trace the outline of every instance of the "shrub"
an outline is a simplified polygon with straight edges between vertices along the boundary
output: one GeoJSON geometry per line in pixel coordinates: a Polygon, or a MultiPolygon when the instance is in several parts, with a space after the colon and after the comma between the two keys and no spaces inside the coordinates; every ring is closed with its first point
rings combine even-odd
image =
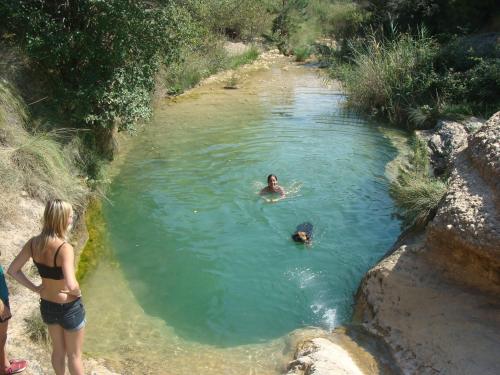
{"type": "Polygon", "coordinates": [[[321,34],[333,36],[338,40],[348,37],[352,37],[358,33],[368,20],[369,14],[360,7],[357,3],[350,1],[341,1],[310,0],[307,9],[308,14],[312,17],[319,26],[321,30],[321,34]]]}
{"type": "Polygon", "coordinates": [[[187,8],[195,22],[205,27],[208,34],[224,35],[226,38],[249,41],[261,35],[269,30],[272,22],[272,14],[268,11],[269,1],[265,0],[213,0],[209,1],[189,0],[175,0],[179,5],[187,8]]]}
{"type": "Polygon", "coordinates": [[[168,5],[160,5],[150,2],[126,0],[85,0],[74,2],[50,2],[21,0],[0,4],[0,11],[3,27],[17,38],[44,75],[51,80],[60,106],[65,113],[69,113],[75,126],[92,126],[94,130],[118,126],[122,129],[131,129],[138,120],[150,117],[150,96],[154,86],[154,77],[161,63],[168,63],[174,60],[188,30],[186,18],[179,8],[168,5]]]}
{"type": "Polygon", "coordinates": [[[301,62],[305,61],[312,53],[312,47],[310,46],[302,46],[294,48],[293,53],[295,57],[296,61],[301,62]]]}
{"type": "Polygon", "coordinates": [[[446,192],[446,184],[442,181],[431,176],[428,153],[426,143],[422,140],[414,138],[412,146],[412,151],[407,165],[400,168],[398,178],[390,185],[390,193],[394,200],[400,217],[402,218],[404,227],[423,227],[430,220],[434,217],[439,203],[446,192]]]}

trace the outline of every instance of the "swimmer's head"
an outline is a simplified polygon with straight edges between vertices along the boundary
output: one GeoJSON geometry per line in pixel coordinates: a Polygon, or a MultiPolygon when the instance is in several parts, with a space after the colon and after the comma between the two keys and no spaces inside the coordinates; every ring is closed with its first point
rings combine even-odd
{"type": "Polygon", "coordinates": [[[298,231],[292,235],[292,238],[295,242],[308,243],[310,242],[310,238],[305,231],[298,231]]]}
{"type": "Polygon", "coordinates": [[[270,174],[267,178],[268,186],[272,188],[273,188],[278,185],[277,184],[278,180],[276,175],[270,174]]]}

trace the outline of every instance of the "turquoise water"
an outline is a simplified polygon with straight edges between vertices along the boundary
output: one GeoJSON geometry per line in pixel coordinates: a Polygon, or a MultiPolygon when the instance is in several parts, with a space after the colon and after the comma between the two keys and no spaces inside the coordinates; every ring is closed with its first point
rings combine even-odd
{"type": "Polygon", "coordinates": [[[325,85],[316,71],[301,67],[288,71],[277,69],[256,73],[238,90],[222,90],[217,85],[200,90],[176,103],[166,103],[157,109],[153,123],[139,133],[113,181],[103,212],[116,262],[127,284],[145,315],[163,322],[182,340],[223,348],[237,345],[263,343],[283,336],[295,329],[307,326],[316,326],[328,329],[349,321],[353,302],[353,295],[363,275],[388,249],[399,233],[399,222],[391,217],[393,205],[388,194],[388,181],[385,175],[386,166],[396,155],[396,151],[381,129],[342,109],[343,94],[325,85]],[[257,194],[269,173],[277,174],[280,183],[288,192],[287,198],[276,203],[267,203],[257,194]],[[311,246],[295,244],[290,237],[296,226],[306,220],[314,224],[314,240],[311,246]]]}

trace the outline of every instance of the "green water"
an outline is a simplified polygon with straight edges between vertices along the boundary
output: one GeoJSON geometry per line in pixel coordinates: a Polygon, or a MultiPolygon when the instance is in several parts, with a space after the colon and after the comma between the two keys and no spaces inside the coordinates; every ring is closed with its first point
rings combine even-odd
{"type": "Polygon", "coordinates": [[[386,166],[397,154],[382,129],[342,109],[343,94],[326,86],[316,71],[301,66],[286,71],[276,68],[253,74],[244,81],[240,90],[223,90],[216,84],[200,89],[176,103],[166,102],[157,108],[153,123],[139,133],[113,181],[103,212],[113,256],[88,275],[85,287],[89,324],[86,347],[88,352],[113,356],[115,361],[135,362],[131,353],[147,353],[158,362],[167,361],[176,373],[227,373],[238,366],[247,373],[267,373],[254,369],[276,366],[277,358],[269,354],[269,347],[278,352],[283,349],[282,338],[295,329],[312,325],[328,329],[349,321],[354,293],[364,273],[385,253],[399,233],[399,222],[392,218],[393,204],[389,198],[386,166]],[[275,173],[288,194],[286,199],[271,205],[257,195],[269,173],[275,173]],[[308,247],[296,244],[289,238],[296,226],[306,220],[314,225],[314,242],[308,247]],[[261,361],[249,360],[267,351],[261,361]],[[174,361],[174,351],[185,354],[174,361]],[[226,368],[220,364],[220,357],[227,361],[226,368]]]}

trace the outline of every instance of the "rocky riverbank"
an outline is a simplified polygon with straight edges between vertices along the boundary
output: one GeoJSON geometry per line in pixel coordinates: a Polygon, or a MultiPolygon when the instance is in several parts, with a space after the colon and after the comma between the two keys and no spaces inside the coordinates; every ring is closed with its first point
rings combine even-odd
{"type": "Polygon", "coordinates": [[[500,226],[498,190],[500,179],[500,111],[477,130],[477,124],[440,123],[435,131],[421,134],[428,142],[432,155],[433,164],[443,173],[449,173],[449,188],[439,207],[436,216],[422,233],[407,233],[400,238],[389,255],[367,273],[358,291],[355,318],[363,327],[382,338],[391,348],[394,358],[405,374],[442,374],[467,375],[500,373],[500,361],[498,354],[500,342],[500,226]]]}

